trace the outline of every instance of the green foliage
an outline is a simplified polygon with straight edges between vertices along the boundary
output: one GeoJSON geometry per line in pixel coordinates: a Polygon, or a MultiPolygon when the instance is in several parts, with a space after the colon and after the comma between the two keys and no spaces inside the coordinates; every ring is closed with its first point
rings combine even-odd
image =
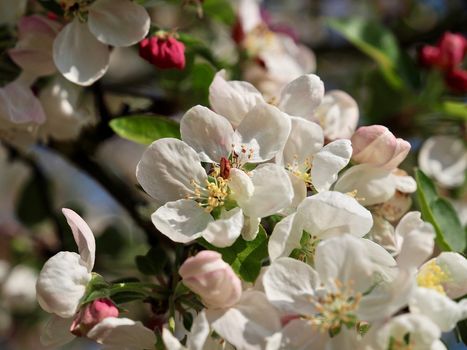
{"type": "Polygon", "coordinates": [[[452,118],[461,120],[462,121],[467,122],[467,106],[465,102],[451,101],[444,101],[441,105],[439,109],[444,115],[452,118]]]}
{"type": "Polygon", "coordinates": [[[161,274],[168,261],[168,258],[165,251],[160,247],[152,247],[145,256],[141,256],[143,255],[136,256],[135,260],[138,270],[142,273],[146,275],[157,275],[161,274]]]}
{"type": "Polygon", "coordinates": [[[328,21],[329,26],[341,34],[355,46],[374,60],[379,66],[387,82],[395,89],[402,89],[405,87],[404,83],[414,87],[419,86],[419,76],[415,66],[412,61],[400,48],[394,35],[386,28],[378,23],[359,18],[351,18],[349,19],[332,19],[328,21]]]}
{"type": "Polygon", "coordinates": [[[56,1],[52,0],[38,0],[38,1],[44,9],[52,12],[59,16],[63,16],[63,10],[61,6],[56,1]]]}
{"type": "Polygon", "coordinates": [[[235,21],[235,13],[232,7],[230,2],[227,0],[205,0],[203,3],[203,10],[206,16],[217,20],[229,26],[233,25],[235,21]]]}
{"type": "Polygon", "coordinates": [[[436,233],[436,244],[443,250],[450,251],[463,252],[466,246],[467,237],[464,229],[453,207],[446,199],[439,197],[434,184],[421,170],[416,170],[416,178],[418,187],[417,192],[423,219],[429,222],[434,226],[436,233]]]}
{"type": "Polygon", "coordinates": [[[135,142],[147,145],[158,139],[167,137],[180,138],[179,123],[161,116],[141,115],[135,116],[127,116],[118,118],[111,120],[110,125],[113,130],[121,137],[135,142]]]}
{"type": "Polygon", "coordinates": [[[257,237],[251,241],[245,241],[241,236],[231,247],[221,248],[214,247],[203,239],[197,241],[206,248],[221,253],[223,260],[230,264],[235,272],[246,282],[254,282],[259,275],[263,260],[268,257],[267,246],[268,238],[264,229],[261,225],[257,237]]]}
{"type": "Polygon", "coordinates": [[[16,213],[21,222],[27,225],[34,225],[46,220],[49,216],[46,206],[43,204],[47,202],[46,193],[43,191],[47,191],[47,186],[44,187],[44,179],[37,176],[32,176],[23,188],[20,194],[16,210],[16,213]]]}

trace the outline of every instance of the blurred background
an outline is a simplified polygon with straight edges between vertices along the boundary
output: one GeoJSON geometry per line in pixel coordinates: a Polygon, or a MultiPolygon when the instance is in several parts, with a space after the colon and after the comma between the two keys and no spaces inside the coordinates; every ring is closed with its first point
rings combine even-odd
{"type": "MultiPolygon", "coordinates": [[[[342,89],[357,101],[360,115],[359,125],[380,124],[387,126],[394,134],[410,141],[413,151],[403,166],[410,173],[417,164],[417,152],[423,141],[431,135],[448,134],[466,140],[466,90],[450,85],[439,71],[422,66],[418,55],[423,45],[436,45],[445,32],[467,34],[467,0],[297,0],[293,1],[267,0],[261,3],[261,16],[269,29],[259,33],[238,32],[242,15],[235,0],[171,1],[148,0],[144,3],[151,15],[155,29],[176,30],[187,47],[185,70],[160,70],[141,58],[137,47],[113,49],[110,68],[105,77],[91,87],[79,90],[79,98],[73,100],[71,112],[57,122],[64,126],[41,130],[26,141],[0,133],[0,350],[40,349],[40,331],[49,316],[38,307],[35,298],[35,280],[44,262],[60,250],[76,250],[71,233],[60,211],[62,207],[72,208],[84,217],[96,236],[98,253],[95,270],[110,280],[140,275],[134,264],[135,256],[145,254],[150,244],[158,243],[147,219],[154,206],[136,185],[135,168],[145,147],[144,142],[133,142],[116,135],[109,122],[116,117],[131,115],[161,115],[169,122],[164,135],[176,134],[170,121],[179,119],[187,109],[196,104],[208,105],[208,89],[215,72],[224,68],[231,78],[251,81],[267,95],[274,95],[277,87],[300,74],[314,72],[324,81],[326,90],[342,89]],[[287,53],[293,52],[295,67],[268,61],[269,32],[278,33],[290,41],[287,53]]],[[[8,57],[7,50],[15,46],[18,32],[14,24],[1,23],[0,86],[19,75],[19,69],[8,57]]],[[[64,104],[63,95],[73,96],[75,87],[63,88],[57,99],[53,89],[47,89],[62,78],[52,76],[38,79],[35,88],[49,115],[55,114],[54,104],[64,104]]],[[[51,1],[29,1],[25,13],[40,12],[46,15],[52,11],[51,1]]],[[[92,349],[98,347],[82,340],[76,340],[64,349],[92,349]]],[[[459,188],[446,190],[447,194],[465,202],[465,184],[459,188]]],[[[445,337],[450,349],[465,349],[452,334],[445,337]]],[[[143,310],[129,310],[137,314],[143,310]]]]}

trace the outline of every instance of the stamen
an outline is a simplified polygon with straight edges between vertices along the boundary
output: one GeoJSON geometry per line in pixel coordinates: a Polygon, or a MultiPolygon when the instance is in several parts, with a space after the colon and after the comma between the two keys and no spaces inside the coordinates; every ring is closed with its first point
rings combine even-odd
{"type": "Polygon", "coordinates": [[[354,327],[358,322],[356,315],[356,311],[359,305],[362,295],[361,293],[355,293],[352,288],[352,283],[345,284],[336,279],[334,285],[336,290],[333,292],[328,292],[326,295],[310,299],[317,312],[316,314],[310,317],[306,317],[306,319],[310,320],[313,326],[323,333],[328,332],[334,335],[338,333],[342,326],[346,326],[348,328],[354,327]]]}

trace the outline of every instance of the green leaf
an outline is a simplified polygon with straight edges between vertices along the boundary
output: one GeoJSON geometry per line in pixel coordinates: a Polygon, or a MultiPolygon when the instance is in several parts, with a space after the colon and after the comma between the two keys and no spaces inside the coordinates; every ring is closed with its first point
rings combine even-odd
{"type": "Polygon", "coordinates": [[[443,250],[461,252],[465,249],[467,242],[467,237],[459,219],[453,207],[446,199],[439,197],[434,184],[419,168],[416,172],[417,189],[417,193],[423,219],[429,222],[434,226],[436,233],[436,244],[443,250]]]}
{"type": "Polygon", "coordinates": [[[467,121],[467,104],[464,102],[450,101],[446,101],[441,104],[440,108],[440,112],[441,112],[446,116],[454,118],[459,119],[462,121],[467,121]]]}
{"type": "Polygon", "coordinates": [[[403,82],[400,76],[396,71],[398,61],[402,63],[402,58],[397,41],[392,33],[384,27],[377,23],[358,18],[352,18],[348,19],[334,19],[328,20],[329,26],[341,34],[354,45],[363,52],[369,56],[378,63],[385,77],[392,86],[396,88],[403,88],[403,82]]]}
{"type": "Polygon", "coordinates": [[[152,247],[145,256],[136,256],[135,260],[138,270],[142,273],[146,275],[158,275],[163,272],[163,270],[166,265],[168,261],[168,258],[164,250],[160,247],[152,247]]]}
{"type": "Polygon", "coordinates": [[[218,248],[211,245],[203,239],[197,241],[206,248],[212,250],[217,251],[222,254],[223,260],[230,264],[235,272],[245,281],[250,282],[254,282],[259,275],[263,260],[268,256],[267,247],[268,238],[264,229],[261,225],[257,237],[251,241],[245,241],[241,236],[232,246],[225,248],[218,248]]]}
{"type": "Polygon", "coordinates": [[[179,33],[179,40],[184,43],[186,47],[187,53],[192,53],[197,55],[203,58],[211,64],[218,70],[224,68],[222,63],[218,60],[212,52],[209,46],[208,46],[202,41],[196,38],[191,35],[184,33],[179,33]]]}
{"type": "Polygon", "coordinates": [[[226,0],[204,0],[203,5],[203,11],[208,17],[213,18],[231,27],[234,23],[236,18],[235,13],[232,7],[230,2],[226,0]]]}
{"type": "Polygon", "coordinates": [[[127,116],[114,119],[110,121],[110,126],[114,131],[115,133],[124,138],[135,142],[147,145],[158,139],[167,137],[180,138],[179,123],[161,116],[141,115],[136,116],[127,116]]]}
{"type": "Polygon", "coordinates": [[[463,252],[466,246],[466,237],[464,229],[452,204],[443,198],[439,198],[430,205],[433,215],[437,223],[444,235],[445,239],[453,251],[463,252]]]}

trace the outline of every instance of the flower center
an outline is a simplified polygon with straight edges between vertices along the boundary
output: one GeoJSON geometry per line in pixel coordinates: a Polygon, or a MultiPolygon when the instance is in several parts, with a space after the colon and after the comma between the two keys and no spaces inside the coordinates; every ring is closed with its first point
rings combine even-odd
{"type": "Polygon", "coordinates": [[[240,149],[236,150],[236,146],[232,143],[231,161],[230,163],[232,167],[240,169],[242,169],[244,165],[252,160],[254,155],[255,151],[253,148],[249,148],[245,145],[244,144],[240,145],[240,149]]]}
{"type": "Polygon", "coordinates": [[[361,299],[362,295],[361,293],[355,293],[352,288],[350,283],[346,285],[336,279],[335,283],[336,291],[327,293],[323,296],[314,298],[311,300],[318,313],[313,316],[308,318],[317,329],[323,333],[328,331],[331,337],[338,334],[343,325],[349,329],[356,326],[358,322],[357,316],[355,314],[361,299]]]}
{"type": "Polygon", "coordinates": [[[64,12],[64,17],[70,19],[76,17],[78,17],[81,22],[85,22],[87,18],[87,15],[89,7],[96,0],[60,0],[59,3],[62,8],[63,8],[64,12]]]}
{"type": "Polygon", "coordinates": [[[312,188],[312,180],[311,176],[312,162],[312,158],[308,157],[304,161],[300,163],[297,156],[294,156],[294,159],[292,163],[287,163],[286,165],[286,169],[292,173],[295,176],[304,181],[307,186],[311,188],[312,188]]]}
{"type": "Polygon", "coordinates": [[[443,271],[441,267],[433,260],[422,267],[417,276],[417,284],[421,287],[432,289],[436,291],[441,294],[445,295],[446,294],[442,283],[448,281],[449,277],[447,273],[443,271]]]}
{"type": "Polygon", "coordinates": [[[189,194],[186,198],[195,200],[198,202],[199,206],[204,207],[206,212],[210,213],[216,208],[225,205],[225,200],[229,194],[228,179],[224,179],[221,175],[221,168],[215,164],[211,172],[208,181],[207,179],[203,187],[194,180],[191,180],[191,184],[193,185],[194,189],[194,195],[190,196],[189,194]]]}

